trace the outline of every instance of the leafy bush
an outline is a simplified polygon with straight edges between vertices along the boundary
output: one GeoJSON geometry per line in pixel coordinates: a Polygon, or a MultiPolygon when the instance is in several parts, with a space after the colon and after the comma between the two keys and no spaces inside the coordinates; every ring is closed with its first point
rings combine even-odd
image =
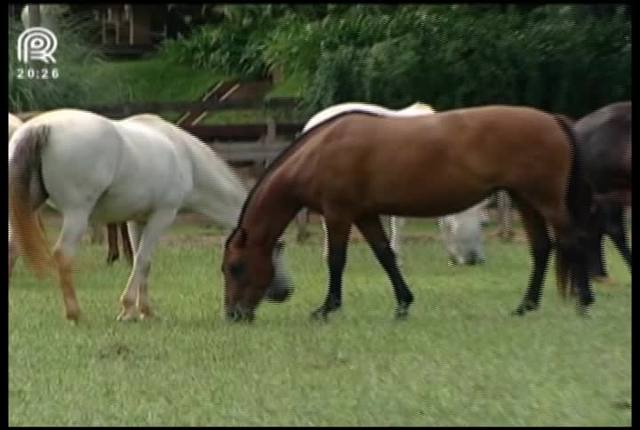
{"type": "Polygon", "coordinates": [[[219,25],[203,27],[190,38],[169,43],[166,48],[176,61],[247,79],[262,77],[274,72],[302,79],[301,95],[307,111],[318,110],[335,103],[356,100],[398,107],[420,100],[431,104],[439,110],[486,104],[524,104],[576,116],[580,116],[605,104],[630,97],[631,31],[629,12],[623,5],[602,9],[587,5],[319,5],[223,6],[225,17],[219,25]]]}

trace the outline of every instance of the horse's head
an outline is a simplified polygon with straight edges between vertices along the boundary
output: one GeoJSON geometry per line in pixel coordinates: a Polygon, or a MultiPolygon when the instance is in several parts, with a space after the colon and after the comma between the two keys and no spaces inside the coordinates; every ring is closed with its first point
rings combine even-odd
{"type": "Polygon", "coordinates": [[[234,321],[253,320],[255,311],[262,298],[276,302],[283,302],[289,297],[293,289],[289,276],[285,272],[282,260],[283,242],[278,242],[272,250],[258,246],[248,246],[247,230],[240,228],[228,242],[225,248],[222,270],[224,274],[225,281],[224,304],[227,318],[234,321]]]}
{"type": "Polygon", "coordinates": [[[483,247],[482,228],[485,215],[484,213],[486,203],[483,202],[464,211],[440,218],[439,223],[444,243],[449,255],[449,261],[453,264],[463,264],[472,265],[484,263],[485,259],[483,247]]]}

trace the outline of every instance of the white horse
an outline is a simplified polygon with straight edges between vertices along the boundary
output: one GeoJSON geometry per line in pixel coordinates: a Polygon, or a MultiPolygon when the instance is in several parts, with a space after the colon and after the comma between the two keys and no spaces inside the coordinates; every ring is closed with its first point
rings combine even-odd
{"type": "Polygon", "coordinates": [[[486,199],[481,202],[463,211],[438,218],[438,222],[442,239],[449,256],[449,260],[450,264],[466,264],[471,265],[480,264],[485,262],[485,256],[483,243],[482,226],[488,221],[486,210],[489,199],[486,199]]]}
{"type": "MultiPolygon", "coordinates": [[[[117,122],[86,111],[66,109],[44,113],[21,126],[11,139],[9,155],[9,200],[11,227],[31,269],[42,276],[55,265],[59,275],[67,319],[76,321],[80,315],[72,279],[72,263],[79,241],[90,220],[106,223],[127,221],[135,254],[132,271],[125,289],[120,298],[122,310],[118,316],[119,320],[150,317],[152,313],[147,293],[147,283],[152,253],[161,235],[173,222],[179,210],[188,210],[203,214],[225,228],[234,228],[248,193],[228,165],[203,143],[188,133],[154,115],[137,115],[117,122]],[[36,213],[48,197],[63,216],[63,226],[52,256],[42,234],[36,227],[36,213]]],[[[278,301],[286,300],[291,291],[289,279],[283,270],[280,245],[273,254],[275,273],[267,298],[278,301]]]]}
{"type": "MultiPolygon", "coordinates": [[[[11,277],[12,269],[18,256],[18,251],[17,247],[12,238],[11,224],[9,222],[8,231],[9,238],[8,243],[8,274],[9,280],[11,277]]],[[[15,132],[23,123],[18,117],[9,113],[8,126],[8,140],[10,141],[12,136],[15,132]]]]}
{"type": "MultiPolygon", "coordinates": [[[[386,116],[403,117],[410,117],[414,116],[427,115],[435,113],[431,106],[420,102],[417,102],[403,109],[397,110],[393,110],[377,105],[367,103],[353,102],[348,102],[331,106],[317,113],[307,121],[301,133],[303,133],[334,116],[351,111],[364,111],[386,116]]],[[[404,219],[393,216],[383,217],[389,221],[383,221],[383,225],[388,223],[387,232],[390,236],[390,246],[399,258],[400,250],[399,228],[404,223],[404,219]]],[[[307,217],[306,209],[304,209],[297,215],[298,227],[302,226],[302,219],[307,217]]],[[[323,220],[323,227],[325,234],[325,251],[326,253],[327,241],[326,226],[323,220]]]]}
{"type": "MultiPolygon", "coordinates": [[[[19,252],[18,247],[13,238],[11,231],[10,222],[9,225],[8,250],[8,278],[11,279],[12,271],[19,256],[19,252]]],[[[16,130],[24,123],[21,119],[14,115],[9,113],[9,132],[8,137],[9,141],[16,130]]],[[[100,239],[102,231],[102,226],[94,223],[90,225],[91,243],[101,243],[100,239]]],[[[42,229],[43,227],[41,217],[38,217],[38,221],[42,229]]],[[[48,204],[55,209],[51,202],[47,201],[48,204]]]]}

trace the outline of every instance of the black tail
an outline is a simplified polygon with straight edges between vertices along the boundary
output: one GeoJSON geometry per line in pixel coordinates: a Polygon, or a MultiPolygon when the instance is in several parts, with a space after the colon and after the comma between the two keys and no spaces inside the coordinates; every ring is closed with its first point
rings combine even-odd
{"type": "MultiPolygon", "coordinates": [[[[572,121],[566,117],[561,115],[554,115],[557,121],[567,136],[571,146],[572,160],[566,196],[568,209],[573,222],[578,228],[578,235],[584,235],[587,231],[590,211],[592,206],[593,194],[591,187],[586,179],[585,173],[583,167],[579,144],[572,126],[572,121]]],[[[568,281],[571,274],[573,265],[564,252],[558,250],[555,254],[556,260],[556,273],[557,287],[559,292],[562,297],[567,298],[569,292],[576,293],[572,284],[570,291],[567,290],[568,281]]]]}
{"type": "Polygon", "coordinates": [[[565,116],[556,114],[555,117],[561,127],[567,136],[571,146],[572,158],[572,162],[567,190],[567,205],[574,222],[578,222],[583,228],[589,215],[593,200],[593,193],[591,187],[586,178],[582,163],[583,165],[579,144],[570,119],[565,116]]]}

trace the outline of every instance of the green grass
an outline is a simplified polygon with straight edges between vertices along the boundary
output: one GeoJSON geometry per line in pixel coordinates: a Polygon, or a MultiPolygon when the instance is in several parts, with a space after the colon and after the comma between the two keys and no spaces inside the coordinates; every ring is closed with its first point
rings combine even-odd
{"type": "MultiPolygon", "coordinates": [[[[312,240],[301,246],[292,239],[295,231],[288,231],[287,261],[297,289],[287,304],[262,304],[253,325],[232,325],[221,320],[220,238],[202,224],[178,224],[163,238],[153,259],[149,293],[158,318],[140,323],[119,323],[114,320],[120,308],[117,300],[129,274],[124,262],[106,268],[104,246],[83,244],[78,256],[77,291],[84,319],[76,328],[62,319],[60,292],[52,281],[37,281],[19,261],[10,290],[9,425],[410,425],[524,425],[631,425],[631,279],[619,256],[607,242],[608,262],[616,284],[596,287],[597,295],[591,319],[578,318],[572,304],[560,301],[552,281],[548,279],[540,310],[521,319],[509,316],[524,291],[530,265],[526,245],[492,240],[487,244],[487,265],[480,267],[450,267],[438,241],[415,238],[405,243],[403,271],[417,299],[407,321],[393,321],[394,301],[390,285],[366,245],[358,240],[351,245],[344,280],[344,307],[325,324],[309,321],[309,312],[324,299],[326,278],[318,226],[314,224],[312,240]]],[[[434,222],[410,220],[407,232],[434,233],[434,222]]]]}

